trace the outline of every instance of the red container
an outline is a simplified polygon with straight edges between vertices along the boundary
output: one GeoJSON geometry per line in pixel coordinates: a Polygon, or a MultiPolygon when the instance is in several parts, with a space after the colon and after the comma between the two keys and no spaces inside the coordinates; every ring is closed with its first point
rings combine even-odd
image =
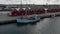
{"type": "Polygon", "coordinates": [[[60,9],[56,9],[55,8],[56,12],[60,12],[60,9]]]}
{"type": "Polygon", "coordinates": [[[23,10],[19,10],[21,11],[14,11],[12,12],[12,16],[20,16],[25,15],[25,11],[23,10]]]}
{"type": "Polygon", "coordinates": [[[19,11],[18,12],[19,17],[20,16],[25,15],[25,10],[21,10],[19,11]]]}
{"type": "Polygon", "coordinates": [[[13,10],[15,11],[12,11],[11,15],[12,13],[12,16],[17,16],[18,11],[17,10],[13,10]]]}
{"type": "Polygon", "coordinates": [[[26,10],[25,13],[26,15],[30,15],[30,10],[26,10]]]}
{"type": "Polygon", "coordinates": [[[44,9],[40,9],[36,11],[36,14],[44,14],[45,12],[45,10],[44,9]]]}
{"type": "Polygon", "coordinates": [[[60,9],[57,8],[55,9],[48,10],[49,14],[50,13],[60,12],[60,9]]]}
{"type": "Polygon", "coordinates": [[[55,9],[51,9],[46,11],[49,13],[55,13],[57,11],[55,9]]]}
{"type": "Polygon", "coordinates": [[[38,9],[40,10],[35,11],[37,10],[23,10],[15,11],[15,9],[12,13],[12,16],[18,16],[27,15],[38,14],[44,14],[45,12],[45,10],[43,9],[38,9]]]}
{"type": "Polygon", "coordinates": [[[35,14],[36,10],[27,10],[27,15],[30,15],[35,14]]]}

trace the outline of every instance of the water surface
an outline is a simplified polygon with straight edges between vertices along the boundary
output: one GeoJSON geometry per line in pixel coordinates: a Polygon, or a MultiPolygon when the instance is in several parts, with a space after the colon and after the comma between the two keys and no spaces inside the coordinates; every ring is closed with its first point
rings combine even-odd
{"type": "Polygon", "coordinates": [[[37,23],[33,25],[27,24],[28,25],[23,25],[17,26],[17,24],[16,23],[12,24],[2,25],[0,25],[0,34],[60,34],[60,17],[56,17],[52,18],[46,18],[37,23]]]}

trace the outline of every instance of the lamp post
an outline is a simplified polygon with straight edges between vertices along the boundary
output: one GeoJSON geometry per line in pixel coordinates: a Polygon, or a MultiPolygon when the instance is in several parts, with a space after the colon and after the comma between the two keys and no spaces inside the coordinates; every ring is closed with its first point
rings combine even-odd
{"type": "Polygon", "coordinates": [[[48,3],[47,2],[44,9],[45,11],[45,15],[47,13],[48,7],[48,3]]]}
{"type": "Polygon", "coordinates": [[[47,12],[48,8],[44,8],[45,10],[45,15],[47,12]]]}

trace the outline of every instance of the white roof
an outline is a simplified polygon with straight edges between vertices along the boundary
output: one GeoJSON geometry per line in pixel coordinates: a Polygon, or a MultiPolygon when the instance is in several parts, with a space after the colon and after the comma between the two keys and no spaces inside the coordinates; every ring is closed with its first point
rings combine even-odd
{"type": "Polygon", "coordinates": [[[38,5],[44,4],[45,6],[46,3],[51,4],[60,4],[60,0],[47,0],[49,1],[45,0],[0,0],[0,4],[22,4],[20,3],[25,4],[40,4],[38,5]],[[22,1],[22,2],[21,3],[21,1],[22,1]]]}

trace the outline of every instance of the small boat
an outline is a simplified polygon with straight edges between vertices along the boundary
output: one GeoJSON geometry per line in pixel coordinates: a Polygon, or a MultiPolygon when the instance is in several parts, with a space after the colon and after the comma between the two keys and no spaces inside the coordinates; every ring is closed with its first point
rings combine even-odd
{"type": "Polygon", "coordinates": [[[40,21],[40,18],[34,17],[32,18],[28,18],[26,19],[22,18],[18,18],[16,19],[17,23],[35,23],[40,21]]]}

